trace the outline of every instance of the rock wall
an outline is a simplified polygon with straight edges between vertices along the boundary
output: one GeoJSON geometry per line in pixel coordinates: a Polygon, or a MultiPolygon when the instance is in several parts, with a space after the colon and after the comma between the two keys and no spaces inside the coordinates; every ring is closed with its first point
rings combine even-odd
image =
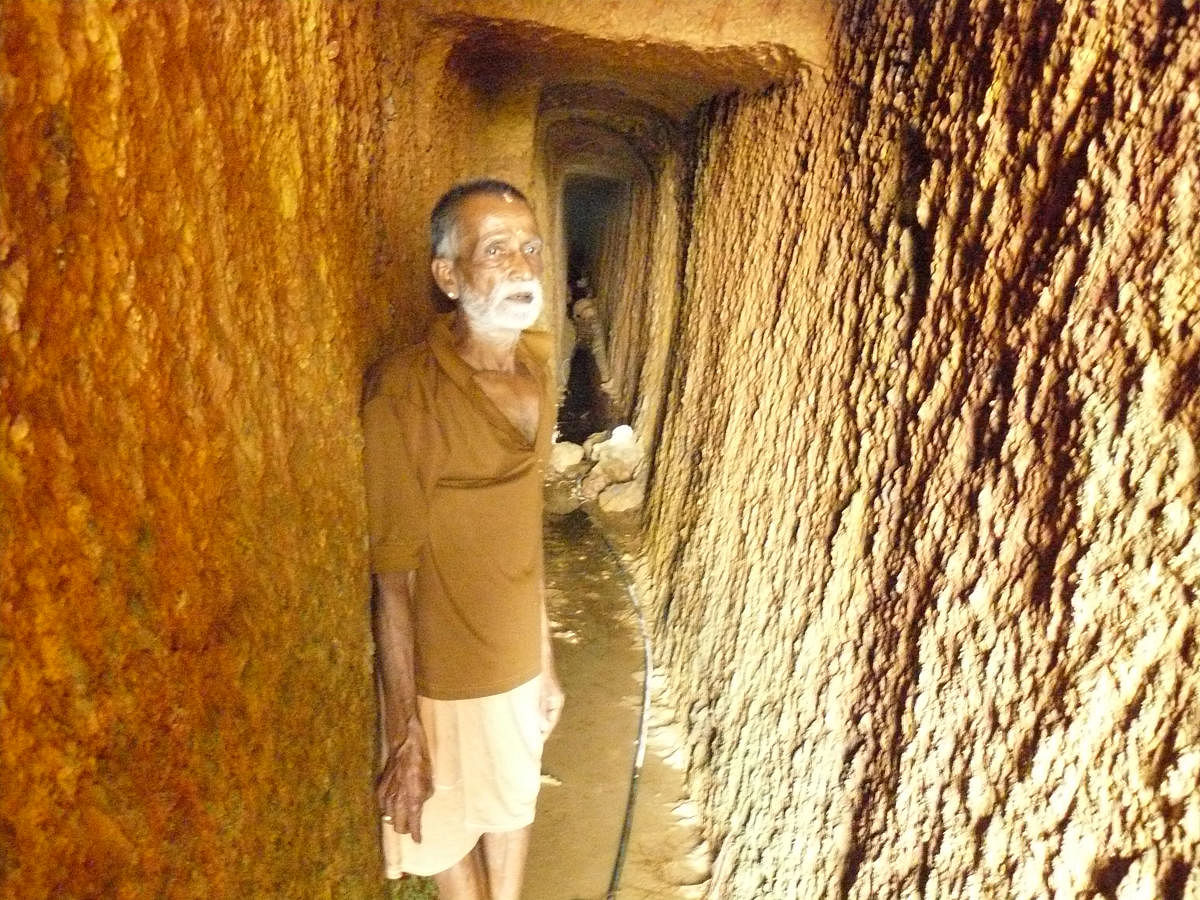
{"type": "Polygon", "coordinates": [[[1193,0],[1147,4],[977,0],[915,5],[863,0],[843,9],[829,73],[763,93],[730,95],[703,118],[669,409],[656,462],[644,575],[656,617],[658,653],[678,693],[691,773],[717,851],[712,897],[1200,897],[1200,659],[1200,540],[1196,446],[1200,425],[1200,164],[1200,9],[1193,0]]]}
{"type": "Polygon", "coordinates": [[[668,400],[669,372],[671,366],[680,292],[680,261],[685,240],[683,214],[685,203],[683,193],[686,165],[683,154],[678,148],[673,148],[658,159],[651,191],[648,228],[652,241],[644,258],[631,260],[632,264],[644,267],[645,288],[637,303],[617,312],[613,352],[620,368],[624,393],[633,410],[629,419],[643,447],[647,449],[657,440],[668,400]]]}
{"type": "Polygon", "coordinates": [[[8,0],[0,9],[0,655],[0,896],[362,896],[378,888],[371,785],[374,725],[357,418],[361,373],[399,313],[388,306],[417,251],[397,246],[393,202],[417,177],[409,155],[380,155],[408,108],[398,89],[412,60],[384,50],[413,44],[407,19],[376,20],[369,6],[312,0],[289,4],[89,3],[8,0]]]}

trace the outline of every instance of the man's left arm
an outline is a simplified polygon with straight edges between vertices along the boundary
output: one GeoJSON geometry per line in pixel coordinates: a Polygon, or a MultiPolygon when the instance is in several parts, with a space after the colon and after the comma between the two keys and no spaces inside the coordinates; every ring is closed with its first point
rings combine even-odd
{"type": "Polygon", "coordinates": [[[542,666],[540,703],[542,720],[541,729],[543,741],[548,736],[557,724],[564,702],[564,696],[558,680],[553,657],[553,650],[546,604],[543,589],[543,597],[541,605],[542,630],[541,639],[541,650],[542,666]]]}

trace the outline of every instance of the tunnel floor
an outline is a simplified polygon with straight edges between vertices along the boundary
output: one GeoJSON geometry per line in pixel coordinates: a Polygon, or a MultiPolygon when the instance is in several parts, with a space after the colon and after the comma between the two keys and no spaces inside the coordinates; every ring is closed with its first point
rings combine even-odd
{"type": "Polygon", "coordinates": [[[644,670],[639,631],[620,569],[586,516],[579,512],[563,517],[547,517],[545,530],[547,605],[555,647],[556,662],[566,698],[562,720],[546,746],[543,759],[543,785],[532,839],[524,897],[530,900],[562,900],[603,897],[609,886],[622,830],[639,729],[644,670]]]}
{"type": "MultiPolygon", "coordinates": [[[[547,603],[560,679],[567,698],[563,717],[544,750],[542,784],[523,894],[524,900],[590,900],[607,897],[617,859],[635,760],[645,674],[641,639],[624,572],[599,531],[583,512],[547,517],[545,532],[547,603]]],[[[668,714],[652,703],[649,713],[650,729],[617,895],[622,898],[699,898],[708,872],[707,849],[698,836],[680,768],[679,736],[668,714]]],[[[437,897],[431,884],[418,878],[392,884],[387,895],[395,900],[437,897]]]]}

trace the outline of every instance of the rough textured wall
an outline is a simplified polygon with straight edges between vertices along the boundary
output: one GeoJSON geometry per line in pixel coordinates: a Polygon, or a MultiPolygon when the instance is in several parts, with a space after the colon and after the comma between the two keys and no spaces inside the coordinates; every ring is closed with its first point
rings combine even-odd
{"type": "Polygon", "coordinates": [[[612,341],[615,366],[621,374],[623,399],[627,405],[626,414],[643,446],[648,449],[657,441],[660,432],[668,388],[668,372],[680,293],[680,259],[683,240],[681,218],[683,200],[681,188],[685,168],[681,148],[671,148],[658,157],[654,179],[648,187],[646,201],[649,208],[646,225],[650,240],[646,255],[640,258],[630,257],[631,264],[642,268],[643,293],[634,297],[635,305],[619,311],[612,341]]]}
{"type": "Polygon", "coordinates": [[[487,161],[474,158],[483,148],[469,137],[488,126],[488,117],[477,101],[474,90],[451,61],[461,36],[455,31],[409,24],[402,19],[387,19],[378,43],[381,50],[394,58],[395,75],[384,84],[382,106],[386,122],[379,149],[381,171],[374,196],[380,207],[380,217],[374,224],[376,265],[388,281],[384,293],[388,307],[388,326],[381,331],[381,342],[368,356],[373,361],[420,338],[443,299],[435,290],[429,272],[428,216],[433,204],[451,184],[488,172],[487,161]]]}
{"type": "Polygon", "coordinates": [[[845,9],[830,77],[715,104],[703,126],[672,396],[656,468],[646,572],[661,622],[656,635],[688,728],[691,775],[718,847],[712,897],[1200,897],[1200,661],[1196,659],[1200,557],[1196,446],[1200,423],[1200,167],[1200,11],[1194,1],[1150,4],[969,1],[908,7],[900,2],[860,2],[845,9]]]}
{"type": "Polygon", "coordinates": [[[633,311],[645,308],[645,266],[652,234],[649,225],[648,195],[652,189],[652,182],[643,172],[640,177],[625,186],[623,202],[615,205],[604,228],[597,235],[594,243],[596,258],[592,273],[592,285],[596,300],[596,308],[606,340],[611,381],[609,387],[616,401],[612,413],[617,422],[628,422],[628,382],[624,377],[624,366],[613,364],[612,351],[621,348],[626,356],[640,349],[625,335],[616,335],[614,327],[633,311]]]}
{"type": "Polygon", "coordinates": [[[361,369],[388,316],[381,294],[377,196],[400,190],[403,160],[374,164],[383,107],[379,84],[401,83],[399,68],[381,62],[370,12],[356,5],[326,2],[213,4],[8,1],[0,11],[3,56],[0,65],[0,648],[0,892],[5,896],[351,896],[373,890],[378,874],[370,793],[373,726],[357,414],[361,369]]]}

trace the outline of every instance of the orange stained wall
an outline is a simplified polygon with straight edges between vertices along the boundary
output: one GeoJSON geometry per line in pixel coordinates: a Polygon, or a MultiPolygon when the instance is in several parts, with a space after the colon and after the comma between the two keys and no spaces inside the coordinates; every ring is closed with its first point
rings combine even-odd
{"type": "Polygon", "coordinates": [[[377,48],[412,26],[402,17],[378,23],[364,6],[315,0],[289,4],[83,3],[14,0],[0,7],[0,607],[0,896],[326,896],[332,884],[352,893],[377,879],[370,792],[373,715],[356,415],[361,371],[391,321],[408,313],[389,304],[415,251],[393,248],[391,199],[406,182],[405,158],[382,160],[383,131],[408,110],[389,97],[409,60],[384,58],[377,48]]]}

